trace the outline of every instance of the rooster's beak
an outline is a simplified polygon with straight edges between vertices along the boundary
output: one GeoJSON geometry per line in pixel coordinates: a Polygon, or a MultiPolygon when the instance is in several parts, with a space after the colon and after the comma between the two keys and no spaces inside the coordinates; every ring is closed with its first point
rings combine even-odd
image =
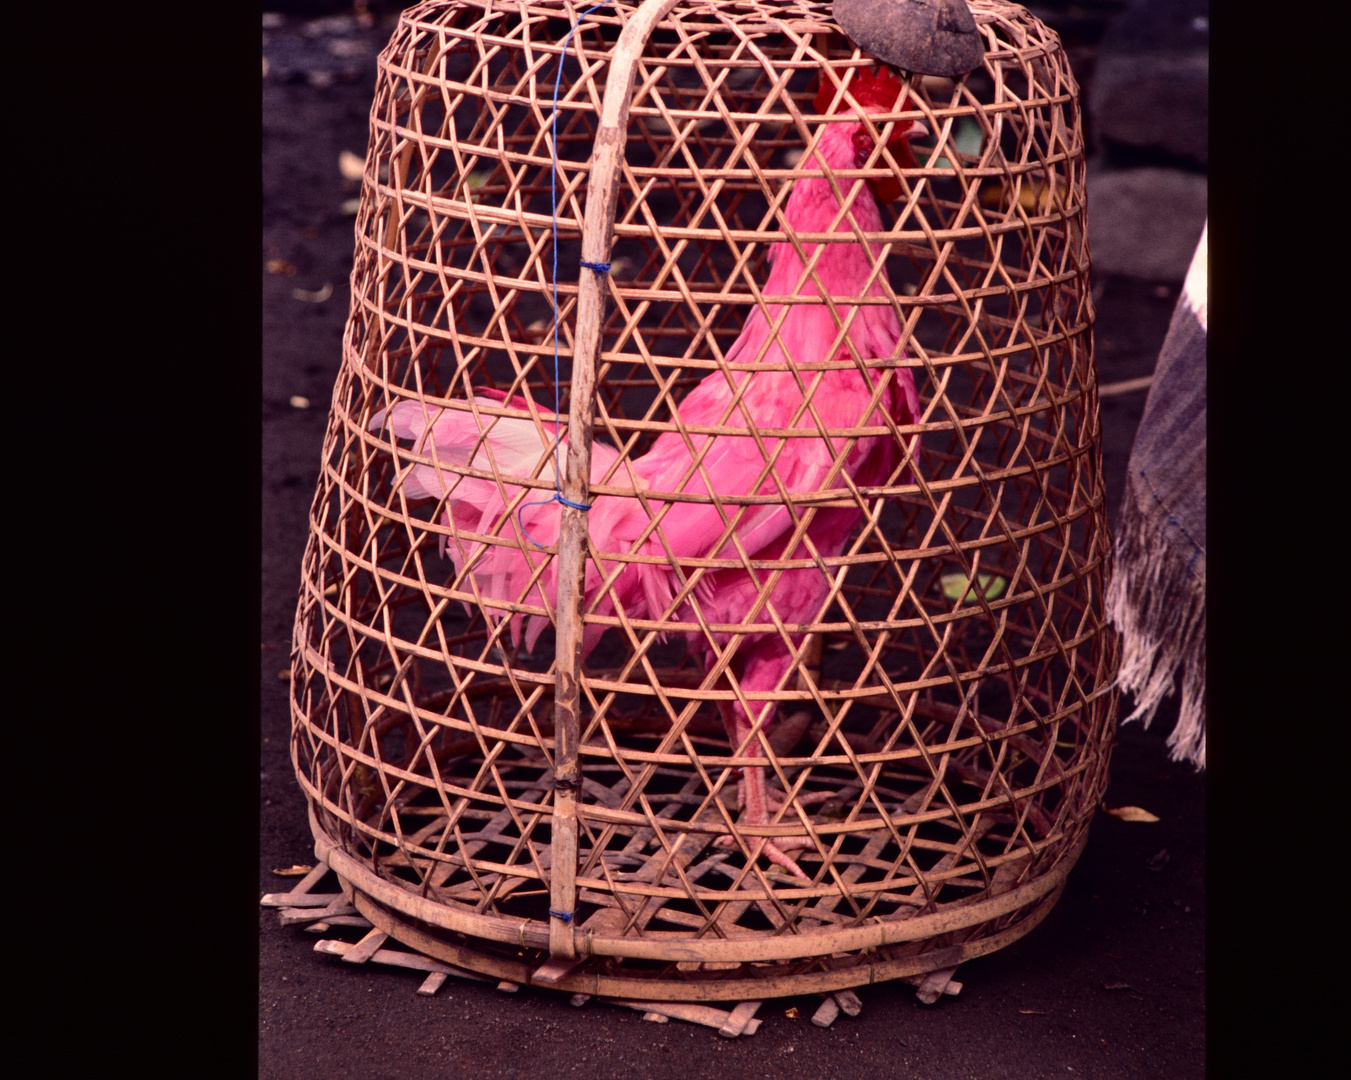
{"type": "Polygon", "coordinates": [[[911,121],[902,132],[894,134],[888,145],[899,163],[904,167],[911,168],[917,167],[917,162],[909,145],[911,141],[925,137],[930,133],[926,125],[918,121],[911,121]]]}
{"type": "MultiPolygon", "coordinates": [[[[930,133],[928,127],[919,121],[910,121],[901,132],[894,133],[888,143],[888,147],[898,163],[904,168],[917,168],[918,164],[909,144],[913,140],[925,137],[930,133]]],[[[893,181],[887,186],[887,190],[899,187],[893,181]]],[[[884,198],[883,193],[878,191],[879,199],[884,198]]]]}

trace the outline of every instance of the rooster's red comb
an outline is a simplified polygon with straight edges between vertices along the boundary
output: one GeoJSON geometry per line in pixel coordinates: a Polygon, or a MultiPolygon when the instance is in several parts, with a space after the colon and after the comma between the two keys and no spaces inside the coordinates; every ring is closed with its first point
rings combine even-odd
{"type": "MultiPolygon", "coordinates": [[[[847,90],[862,108],[890,111],[897,107],[898,100],[904,89],[904,83],[888,67],[877,65],[870,68],[856,69],[853,77],[847,90]]],[[[814,108],[817,114],[827,114],[836,94],[837,83],[823,72],[820,89],[814,101],[814,108]]],[[[835,111],[849,107],[845,98],[841,96],[840,102],[835,111]]],[[[905,107],[903,102],[899,108],[905,107]]]]}

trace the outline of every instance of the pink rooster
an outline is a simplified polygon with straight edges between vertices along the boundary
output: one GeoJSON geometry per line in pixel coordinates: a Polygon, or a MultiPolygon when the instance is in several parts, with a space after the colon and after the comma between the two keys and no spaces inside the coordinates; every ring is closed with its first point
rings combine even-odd
{"type": "MultiPolygon", "coordinates": [[[[688,393],[677,408],[685,425],[795,430],[811,434],[789,438],[663,433],[644,456],[620,463],[618,451],[598,441],[592,445],[591,484],[644,490],[650,512],[633,496],[599,495],[588,513],[588,531],[602,565],[587,561],[586,610],[611,616],[620,606],[629,618],[738,626],[747,623],[807,624],[821,616],[831,587],[823,568],[784,569],[762,597],[775,572],[737,566],[700,571],[675,565],[692,557],[732,560],[803,560],[839,556],[863,516],[857,507],[791,508],[771,503],[737,507],[724,501],[663,503],[661,493],[709,494],[720,500],[756,495],[800,494],[897,482],[904,455],[894,435],[831,437],[829,430],[917,423],[920,407],[909,369],[865,367],[866,360],[902,358],[900,323],[890,305],[847,306],[837,298],[887,295],[871,264],[882,256],[874,244],[872,261],[858,243],[825,244],[814,269],[824,293],[836,299],[836,316],[825,303],[754,308],[725,358],[730,363],[777,365],[834,359],[840,366],[828,370],[715,371],[688,393]],[[658,556],[664,563],[619,563],[606,552],[658,556]],[[698,577],[691,594],[674,603],[687,578],[698,577]],[[603,578],[618,573],[602,596],[603,578]]],[[[556,571],[544,547],[558,542],[559,506],[506,481],[515,476],[554,480],[553,414],[538,411],[549,423],[543,428],[530,419],[483,415],[483,427],[470,411],[430,411],[418,402],[404,402],[372,417],[372,431],[384,426],[438,464],[411,466],[401,479],[407,497],[447,498],[446,516],[460,532],[505,538],[495,544],[444,538],[441,547],[486,599],[533,604],[552,611],[557,596],[556,571]],[[457,474],[438,465],[465,466],[501,477],[504,483],[457,474]]],[[[727,668],[741,694],[721,710],[735,754],[761,758],[775,703],[757,695],[783,689],[803,639],[775,631],[742,635],[727,668]]],[[[798,178],[783,213],[796,233],[876,233],[883,227],[869,185],[837,177],[838,189],[850,204],[845,214],[828,178],[798,178]]],[[[864,123],[830,122],[820,136],[812,163],[833,171],[866,167],[880,158],[864,123]]],[[[791,243],[773,244],[764,295],[821,295],[791,243]]],[[[895,111],[904,87],[889,70],[857,72],[849,90],[864,110],[895,111]]],[[[771,807],[762,765],[741,771],[742,824],[768,825],[771,807]]],[[[686,645],[710,671],[738,634],[688,632],[686,645]]],[[[805,835],[761,840],[755,853],[808,881],[784,849],[805,846],[805,835]]],[[[913,166],[906,141],[927,133],[918,122],[899,122],[889,144],[898,161],[913,166]]],[[[548,618],[514,615],[510,631],[532,650],[548,618]]],[[[528,409],[528,402],[483,389],[474,395],[479,407],[528,409]]],[[[583,654],[592,651],[604,628],[587,626],[583,654]]],[[[834,95],[827,83],[816,100],[822,112],[834,95]]],[[[808,261],[820,245],[803,243],[808,261]]]]}

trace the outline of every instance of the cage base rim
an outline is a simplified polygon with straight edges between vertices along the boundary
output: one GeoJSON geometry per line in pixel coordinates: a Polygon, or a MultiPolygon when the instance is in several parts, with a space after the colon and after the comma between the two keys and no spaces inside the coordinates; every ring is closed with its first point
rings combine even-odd
{"type": "MultiPolygon", "coordinates": [[[[1027,934],[1047,916],[1063,892],[1069,874],[1087,844],[1087,829],[1055,866],[1034,883],[1032,894],[1008,911],[997,910],[955,929],[970,936],[966,941],[925,949],[921,945],[947,933],[890,943],[901,946],[921,944],[919,953],[891,958],[879,957],[875,947],[839,951],[816,956],[752,960],[766,973],[752,978],[682,978],[612,974],[628,958],[592,953],[583,957],[579,968],[559,977],[540,978],[540,969],[549,958],[545,925],[522,919],[517,942],[494,942],[430,923],[386,901],[401,899],[393,886],[362,865],[321,829],[310,806],[310,821],[317,859],[334,873],[348,901],[372,925],[416,952],[476,973],[512,983],[609,998],[685,1002],[747,1000],[807,993],[828,993],[948,968],[1001,949],[1027,934]],[[990,920],[1013,915],[1013,924],[990,936],[979,936],[990,920]],[[503,947],[517,947],[518,960],[502,954],[503,947]],[[792,972],[804,964],[825,970],[792,972]]],[[[1008,898],[1022,889],[967,905],[967,910],[1008,906],[1008,898]]],[[[684,957],[699,964],[717,957],[684,957]]]]}
{"type": "MultiPolygon", "coordinates": [[[[905,980],[950,968],[1007,947],[1030,932],[1048,916],[1065,889],[1064,879],[1011,926],[990,937],[927,950],[916,955],[886,960],[878,959],[871,949],[847,958],[831,958],[827,970],[775,973],[749,978],[708,979],[622,976],[601,970],[612,957],[588,957],[581,969],[549,982],[534,978],[540,965],[439,938],[360,891],[339,874],[339,881],[356,909],[377,929],[417,953],[489,979],[572,995],[581,994],[622,1004],[629,1002],[667,1002],[671,1003],[746,1002],[815,994],[829,994],[894,980],[905,980]]],[[[800,963],[774,965],[786,968],[801,967],[800,963]]]]}

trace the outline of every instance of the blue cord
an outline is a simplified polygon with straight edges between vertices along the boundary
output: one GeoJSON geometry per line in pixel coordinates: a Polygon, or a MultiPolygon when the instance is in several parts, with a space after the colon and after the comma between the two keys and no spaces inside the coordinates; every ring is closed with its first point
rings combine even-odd
{"type": "MultiPolygon", "coordinates": [[[[584,504],[572,501],[563,496],[561,490],[561,462],[557,454],[561,446],[561,428],[559,420],[561,405],[559,388],[560,374],[558,272],[557,177],[558,166],[557,147],[557,129],[558,107],[562,73],[570,40],[584,19],[593,12],[609,5],[608,0],[584,10],[573,24],[563,40],[556,72],[551,120],[552,138],[551,202],[553,243],[552,254],[552,292],[555,315],[553,332],[554,342],[555,406],[555,471],[556,493],[549,499],[522,504],[518,511],[518,525],[529,542],[542,550],[545,546],[533,539],[525,528],[521,515],[524,509],[531,506],[546,505],[552,502],[588,512],[594,504],[584,504]]],[[[581,266],[600,274],[609,272],[612,264],[579,260],[581,266]]]]}

